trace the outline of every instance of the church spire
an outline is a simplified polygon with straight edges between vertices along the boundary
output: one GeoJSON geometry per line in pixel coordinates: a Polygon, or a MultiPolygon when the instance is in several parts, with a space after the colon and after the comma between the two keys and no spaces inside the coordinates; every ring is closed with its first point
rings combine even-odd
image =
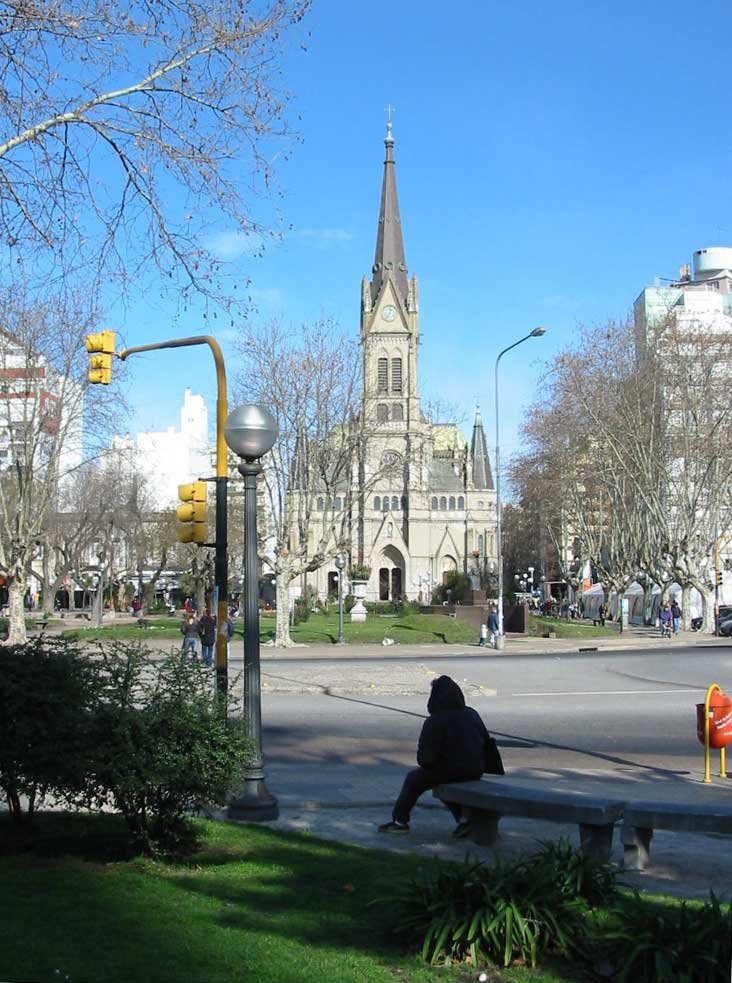
{"type": "MultiPolygon", "coordinates": [[[[408,292],[407,273],[396,184],[395,167],[393,153],[394,138],[392,132],[392,123],[389,117],[385,142],[386,152],[377,235],[371,292],[374,303],[388,274],[391,276],[399,296],[406,305],[408,292]]],[[[390,115],[392,107],[387,107],[390,115]]]]}
{"type": "Polygon", "coordinates": [[[485,435],[479,408],[476,406],[476,415],[473,429],[471,445],[472,475],[473,484],[476,489],[494,489],[493,481],[490,466],[485,435]]]}

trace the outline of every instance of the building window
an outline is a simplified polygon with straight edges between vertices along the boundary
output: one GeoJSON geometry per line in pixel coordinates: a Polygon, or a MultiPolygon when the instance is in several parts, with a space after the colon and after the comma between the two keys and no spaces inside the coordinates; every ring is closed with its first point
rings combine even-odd
{"type": "Polygon", "coordinates": [[[374,498],[374,502],[373,507],[375,511],[380,511],[381,507],[381,501],[380,496],[375,496],[374,498]]]}
{"type": "Polygon", "coordinates": [[[342,502],[340,497],[335,497],[334,507],[336,511],[340,511],[341,509],[342,502]]]}
{"type": "Polygon", "coordinates": [[[407,506],[407,500],[406,496],[401,496],[401,509],[406,512],[407,506]]]}
{"type": "Polygon", "coordinates": [[[382,502],[382,511],[386,513],[389,509],[389,498],[388,496],[384,496],[382,502]]]}
{"type": "Polygon", "coordinates": [[[318,497],[317,502],[317,510],[319,511],[323,511],[324,505],[324,500],[322,497],[318,497]]]}
{"type": "Polygon", "coordinates": [[[463,496],[459,496],[457,502],[457,507],[459,510],[463,510],[465,506],[464,498],[463,496]]]}
{"type": "Polygon", "coordinates": [[[447,506],[447,501],[445,496],[440,497],[440,509],[442,510],[446,510],[447,506]]]}
{"type": "Polygon", "coordinates": [[[450,496],[449,501],[449,510],[455,510],[456,505],[455,498],[454,496],[450,496]]]}
{"type": "Polygon", "coordinates": [[[404,418],[403,407],[401,403],[396,403],[392,405],[392,420],[399,422],[402,422],[404,418]]]}
{"type": "Polygon", "coordinates": [[[392,358],[391,369],[392,373],[391,384],[391,392],[401,394],[402,390],[402,360],[399,356],[395,358],[392,358]]]}
{"type": "Polygon", "coordinates": [[[388,392],[388,358],[379,358],[377,366],[377,386],[378,392],[388,392]]]}
{"type": "Polygon", "coordinates": [[[399,501],[397,497],[398,496],[392,496],[391,503],[391,507],[392,511],[397,511],[399,508],[399,501]]]}
{"type": "Polygon", "coordinates": [[[431,506],[432,510],[437,510],[438,508],[438,500],[436,496],[433,496],[431,500],[431,506]]]}
{"type": "Polygon", "coordinates": [[[383,403],[379,403],[377,406],[377,422],[388,422],[388,408],[387,404],[383,403]]]}
{"type": "Polygon", "coordinates": [[[478,550],[480,555],[483,556],[484,554],[484,539],[482,534],[479,534],[478,539],[478,550]]]}

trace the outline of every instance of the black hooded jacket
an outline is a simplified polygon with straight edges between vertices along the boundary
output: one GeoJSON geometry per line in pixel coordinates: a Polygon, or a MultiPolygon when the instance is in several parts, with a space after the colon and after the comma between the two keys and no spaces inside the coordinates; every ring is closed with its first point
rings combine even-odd
{"type": "Polygon", "coordinates": [[[466,706],[464,696],[459,686],[450,677],[443,675],[434,681],[427,707],[429,715],[423,726],[418,742],[417,761],[422,768],[449,776],[446,780],[456,780],[478,778],[484,772],[485,758],[485,749],[488,732],[479,715],[474,709],[466,706]]]}

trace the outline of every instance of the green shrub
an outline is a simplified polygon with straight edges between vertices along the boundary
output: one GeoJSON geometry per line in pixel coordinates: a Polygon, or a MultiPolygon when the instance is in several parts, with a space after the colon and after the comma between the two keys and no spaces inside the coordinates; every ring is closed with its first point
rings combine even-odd
{"type": "Polygon", "coordinates": [[[311,611],[311,606],[309,602],[306,598],[300,597],[295,599],[294,604],[294,624],[305,622],[309,619],[311,611]]]}
{"type": "Polygon", "coordinates": [[[676,906],[635,895],[621,895],[605,919],[599,922],[595,930],[594,944],[584,953],[590,968],[602,965],[605,978],[624,983],[717,983],[728,983],[732,958],[732,921],[729,909],[725,912],[713,893],[707,903],[700,905],[684,901],[676,906]]]}
{"type": "Polygon", "coordinates": [[[449,865],[438,862],[419,868],[414,878],[392,901],[397,907],[396,931],[420,945],[422,958],[433,964],[471,959],[473,965],[486,960],[506,966],[520,959],[534,967],[546,951],[570,955],[577,949],[584,937],[586,905],[583,900],[565,893],[557,884],[550,865],[529,860],[511,866],[499,862],[492,866],[474,865],[449,865]]]}
{"type": "Polygon", "coordinates": [[[96,697],[96,674],[89,662],[82,657],[75,642],[43,636],[31,639],[25,644],[0,647],[0,784],[15,823],[29,822],[36,808],[48,793],[59,794],[62,790],[83,788],[88,767],[87,725],[96,697]]]}
{"type": "Polygon", "coordinates": [[[188,814],[205,804],[224,805],[229,794],[241,783],[241,771],[250,748],[242,719],[227,717],[213,689],[210,671],[200,662],[176,653],[159,662],[150,662],[148,650],[140,644],[119,642],[100,648],[98,696],[90,722],[89,735],[93,752],[84,794],[68,796],[72,802],[98,808],[113,806],[123,815],[136,847],[147,853],[180,851],[193,843],[188,814]]]}
{"type": "Polygon", "coordinates": [[[357,600],[355,596],[349,593],[344,598],[344,609],[346,613],[350,612],[355,605],[357,600]]]}
{"type": "Polygon", "coordinates": [[[612,903],[618,896],[616,872],[614,865],[601,863],[584,854],[581,850],[574,849],[569,840],[563,837],[556,841],[543,841],[539,849],[531,858],[533,868],[545,868],[543,875],[552,878],[559,889],[567,896],[584,898],[592,907],[612,903]]]}
{"type": "Polygon", "coordinates": [[[441,604],[449,600],[452,603],[460,603],[464,601],[470,588],[470,582],[468,578],[464,573],[457,571],[451,571],[445,575],[444,582],[433,589],[432,604],[441,604]]]}
{"type": "Polygon", "coordinates": [[[384,614],[394,614],[398,613],[399,609],[398,605],[392,601],[380,601],[376,602],[364,602],[366,608],[369,613],[384,614]]]}
{"type": "Polygon", "coordinates": [[[371,575],[371,567],[365,564],[353,564],[349,567],[348,576],[350,580],[364,581],[368,581],[371,575]]]}

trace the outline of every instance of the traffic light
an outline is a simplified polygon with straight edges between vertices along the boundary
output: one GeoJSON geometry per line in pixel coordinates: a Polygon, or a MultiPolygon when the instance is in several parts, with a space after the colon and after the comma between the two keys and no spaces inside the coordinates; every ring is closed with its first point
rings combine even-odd
{"type": "Polygon", "coordinates": [[[100,332],[87,335],[85,343],[89,356],[88,379],[90,383],[107,385],[111,382],[112,370],[112,358],[115,346],[115,330],[108,329],[100,332]]]}
{"type": "Polygon", "coordinates": [[[716,584],[718,585],[722,585],[723,581],[723,573],[721,570],[717,570],[716,573],[716,584]]]}
{"type": "Polygon", "coordinates": [[[204,481],[198,480],[193,482],[178,486],[178,496],[182,504],[177,506],[176,514],[180,524],[178,530],[178,541],[185,543],[203,544],[206,539],[206,486],[204,481]]]}

